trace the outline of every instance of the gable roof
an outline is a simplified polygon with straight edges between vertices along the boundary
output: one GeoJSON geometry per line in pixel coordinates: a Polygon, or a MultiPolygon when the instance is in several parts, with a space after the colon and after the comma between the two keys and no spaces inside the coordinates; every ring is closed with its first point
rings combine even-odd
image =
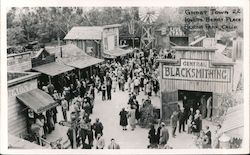
{"type": "Polygon", "coordinates": [[[101,40],[102,32],[105,29],[120,27],[122,25],[120,24],[111,24],[113,25],[96,26],[77,26],[72,28],[67,34],[64,39],[65,40],[101,40]]]}
{"type": "Polygon", "coordinates": [[[99,26],[80,26],[82,27],[78,26],[80,27],[73,27],[67,34],[64,39],[65,40],[101,40],[102,30],[103,32],[103,27],[99,26]]]}

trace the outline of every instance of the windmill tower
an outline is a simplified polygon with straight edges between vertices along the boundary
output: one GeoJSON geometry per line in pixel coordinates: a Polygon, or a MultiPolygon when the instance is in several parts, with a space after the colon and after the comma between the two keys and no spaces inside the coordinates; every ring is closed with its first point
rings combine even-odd
{"type": "Polygon", "coordinates": [[[154,33],[155,35],[154,24],[155,20],[158,18],[159,14],[159,10],[156,9],[158,8],[152,8],[142,7],[144,8],[139,8],[139,17],[141,22],[142,28],[141,40],[140,47],[141,49],[150,48],[154,48],[155,46],[155,40],[154,33]]]}

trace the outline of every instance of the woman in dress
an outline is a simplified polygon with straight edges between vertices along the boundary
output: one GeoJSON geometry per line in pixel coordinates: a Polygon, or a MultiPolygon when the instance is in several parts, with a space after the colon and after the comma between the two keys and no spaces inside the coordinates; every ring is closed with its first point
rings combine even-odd
{"type": "Polygon", "coordinates": [[[136,105],[135,107],[134,105],[130,107],[130,110],[128,114],[129,118],[129,123],[131,127],[132,132],[135,128],[136,126],[136,119],[135,115],[136,109],[135,111],[136,107],[136,105]]]}
{"type": "Polygon", "coordinates": [[[113,92],[116,92],[117,82],[118,84],[117,79],[117,78],[113,73],[112,80],[112,86],[113,92]]]}
{"type": "Polygon", "coordinates": [[[123,130],[127,130],[126,127],[128,124],[128,119],[127,121],[128,117],[127,119],[128,112],[124,109],[126,108],[122,108],[122,111],[121,109],[119,116],[120,114],[120,124],[123,128],[123,130]]]}

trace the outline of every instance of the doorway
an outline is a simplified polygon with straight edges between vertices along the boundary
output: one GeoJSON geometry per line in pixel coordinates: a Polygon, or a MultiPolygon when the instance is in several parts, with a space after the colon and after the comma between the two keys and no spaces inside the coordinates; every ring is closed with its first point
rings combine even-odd
{"type": "Polygon", "coordinates": [[[213,103],[212,98],[213,94],[212,92],[198,91],[180,90],[178,90],[178,100],[181,100],[183,104],[183,108],[188,109],[193,108],[194,112],[197,110],[199,110],[201,114],[203,119],[206,118],[211,118],[213,114],[212,115],[213,103]]]}

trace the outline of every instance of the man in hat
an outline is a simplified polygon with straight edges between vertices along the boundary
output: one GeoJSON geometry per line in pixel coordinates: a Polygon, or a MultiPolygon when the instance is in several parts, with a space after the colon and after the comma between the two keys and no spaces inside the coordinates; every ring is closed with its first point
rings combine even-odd
{"type": "Polygon", "coordinates": [[[179,133],[181,133],[181,129],[182,127],[184,133],[185,131],[185,117],[184,108],[182,108],[184,107],[180,108],[180,111],[178,116],[179,124],[179,133]]]}

